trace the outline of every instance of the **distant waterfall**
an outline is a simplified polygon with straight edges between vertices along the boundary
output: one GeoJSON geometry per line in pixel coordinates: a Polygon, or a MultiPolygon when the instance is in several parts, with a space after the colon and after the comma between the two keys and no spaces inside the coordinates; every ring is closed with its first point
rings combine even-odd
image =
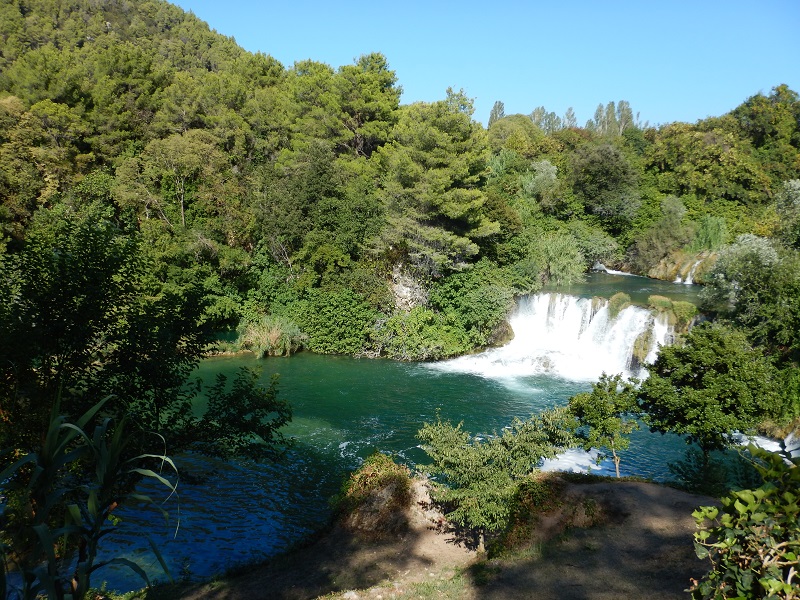
{"type": "Polygon", "coordinates": [[[696,271],[698,267],[702,262],[702,260],[698,260],[692,265],[689,271],[685,281],[684,281],[680,275],[676,276],[675,283],[683,283],[687,285],[691,285],[694,284],[694,276],[696,271]]]}
{"type": "Polygon", "coordinates": [[[604,372],[609,374],[642,375],[644,370],[636,356],[643,357],[647,363],[654,360],[660,346],[668,344],[673,332],[663,316],[657,318],[646,308],[628,306],[612,319],[610,315],[608,301],[600,298],[589,299],[554,293],[543,293],[521,298],[509,322],[514,332],[514,339],[507,345],[478,354],[436,364],[436,368],[449,371],[473,373],[492,378],[504,378],[543,375],[549,375],[575,381],[594,381],[604,372]]]}

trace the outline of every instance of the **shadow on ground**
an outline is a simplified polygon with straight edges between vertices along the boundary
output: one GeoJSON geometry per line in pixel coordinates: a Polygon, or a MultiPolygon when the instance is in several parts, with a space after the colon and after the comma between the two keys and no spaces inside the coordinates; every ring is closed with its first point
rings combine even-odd
{"type": "Polygon", "coordinates": [[[569,529],[558,539],[543,544],[532,552],[530,558],[507,560],[498,559],[478,564],[470,571],[475,589],[474,597],[489,600],[541,599],[576,600],[607,600],[625,598],[684,599],[692,578],[699,578],[709,566],[695,556],[693,545],[694,520],[690,513],[700,504],[716,503],[713,499],[700,497],[657,485],[637,482],[606,483],[571,485],[569,492],[575,503],[591,498],[605,515],[604,523],[594,527],[569,529]]]}

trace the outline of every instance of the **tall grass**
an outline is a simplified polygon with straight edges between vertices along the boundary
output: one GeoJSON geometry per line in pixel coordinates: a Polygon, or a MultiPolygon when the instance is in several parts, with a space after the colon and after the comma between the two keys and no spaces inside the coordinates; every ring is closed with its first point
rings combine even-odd
{"type": "Polygon", "coordinates": [[[258,358],[266,356],[289,356],[302,348],[306,341],[306,337],[295,323],[286,317],[271,315],[266,315],[255,321],[242,321],[237,330],[239,334],[238,347],[243,350],[249,350],[255,353],[258,358]]]}

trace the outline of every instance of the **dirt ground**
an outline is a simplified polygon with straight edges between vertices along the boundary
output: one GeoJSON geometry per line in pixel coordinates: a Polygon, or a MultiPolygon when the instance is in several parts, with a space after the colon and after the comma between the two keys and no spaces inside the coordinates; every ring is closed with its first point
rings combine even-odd
{"type": "Polygon", "coordinates": [[[479,562],[476,552],[460,543],[446,527],[442,515],[431,508],[424,483],[414,483],[414,501],[406,517],[407,532],[387,540],[367,541],[337,527],[314,543],[266,565],[256,567],[236,577],[198,586],[181,597],[185,600],[249,600],[262,599],[289,600],[310,599],[326,595],[348,600],[402,598],[411,584],[451,577],[458,572],[465,573],[467,583],[458,596],[467,600],[557,599],[561,600],[652,599],[686,598],[691,577],[699,577],[707,567],[693,555],[692,534],[694,530],[693,509],[715,501],[651,483],[610,481],[597,483],[567,483],[561,509],[543,518],[531,551],[520,557],[479,562]]]}

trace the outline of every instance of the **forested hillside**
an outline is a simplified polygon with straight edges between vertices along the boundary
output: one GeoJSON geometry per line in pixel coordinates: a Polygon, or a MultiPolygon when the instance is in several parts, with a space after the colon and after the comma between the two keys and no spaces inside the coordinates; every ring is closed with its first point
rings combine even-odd
{"type": "Polygon", "coordinates": [[[199,293],[203,322],[216,329],[240,326],[244,345],[265,353],[287,353],[303,346],[317,352],[362,353],[407,359],[447,357],[504,339],[503,319],[515,295],[577,280],[596,261],[641,273],[673,278],[702,258],[707,277],[716,252],[746,233],[793,253],[799,244],[800,103],[797,93],[778,83],[768,94],[756,94],[730,113],[695,124],[643,125],[627,101],[600,103],[594,118],[580,128],[571,109],[563,118],[540,106],[527,115],[504,115],[502,101],[495,104],[487,130],[473,119],[471,100],[462,91],[448,90],[440,101],[400,105],[401,88],[386,56],[371,53],[339,68],[308,60],[286,67],[267,55],[248,53],[192,15],[163,1],[16,0],[0,6],[0,177],[2,246],[7,257],[20,253],[36,220],[94,219],[112,225],[143,248],[151,275],[164,285],[199,293]]]}
{"type": "MultiPolygon", "coordinates": [[[[768,93],[757,92],[728,114],[696,122],[649,126],[625,100],[600,103],[593,118],[580,127],[572,108],[560,117],[531,99],[532,113],[507,115],[498,100],[484,129],[464,91],[447,89],[439,101],[401,104],[402,88],[386,56],[372,52],[338,68],[310,60],[286,66],[267,55],[248,53],[203,22],[162,0],[3,0],[0,5],[0,429],[3,528],[0,553],[26,574],[26,593],[87,593],[98,543],[123,502],[154,502],[134,492],[136,483],[147,476],[174,493],[166,451],[263,458],[280,455],[288,443],[279,431],[291,418],[290,406],[246,368],[230,384],[222,375],[197,403],[199,387],[187,380],[220,331],[238,329],[236,347],[265,355],[300,351],[434,361],[508,340],[507,317],[518,295],[579,281],[595,263],[669,280],[690,275],[705,284],[700,310],[715,323],[685,331],[683,343],[662,351],[640,389],[622,387],[627,404],[609,407],[619,415],[636,411],[654,431],[677,433],[700,446],[705,466],[710,453],[731,443],[730,433],[767,427],[784,434],[800,422],[800,96],[779,81],[768,93]],[[77,549],[77,568],[67,576],[41,570],[55,564],[56,539],[64,550],[77,549]]],[[[617,397],[618,380],[602,378],[586,405],[617,397]]],[[[662,301],[686,330],[696,311],[688,302],[679,310],[662,301]]],[[[578,413],[591,428],[597,415],[578,413]]]]}

